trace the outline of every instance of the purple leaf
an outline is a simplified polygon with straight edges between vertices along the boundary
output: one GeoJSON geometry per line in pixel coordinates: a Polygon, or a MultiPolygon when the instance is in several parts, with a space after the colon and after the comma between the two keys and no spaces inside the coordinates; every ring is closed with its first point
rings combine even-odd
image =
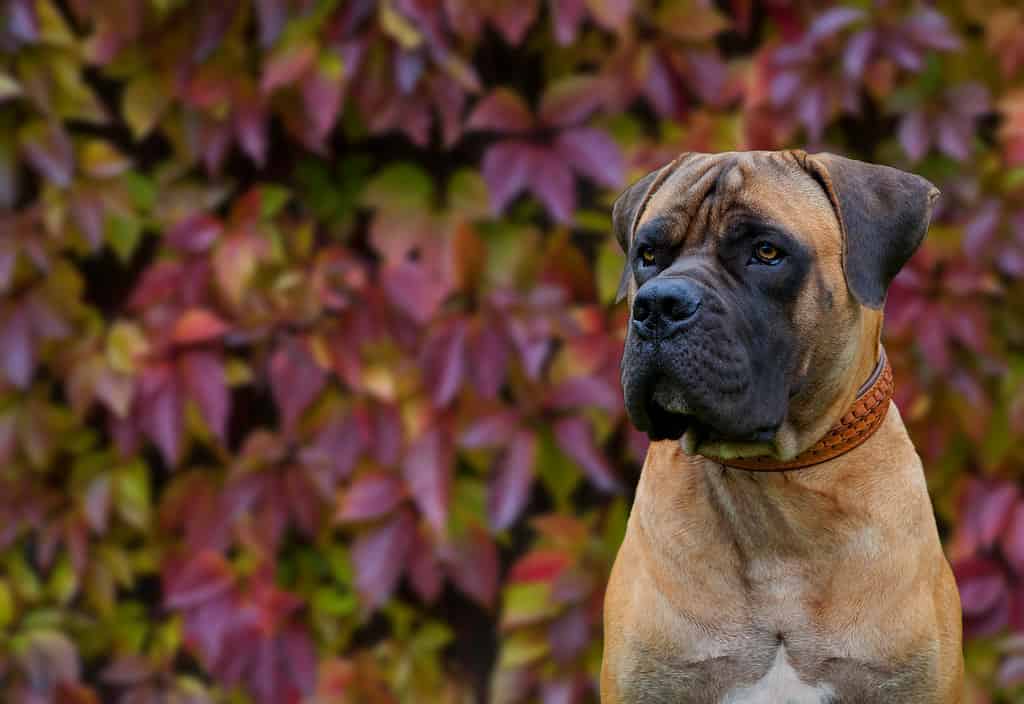
{"type": "Polygon", "coordinates": [[[533,479],[533,469],[536,457],[537,443],[535,434],[531,431],[521,430],[515,434],[502,456],[495,466],[494,477],[489,489],[488,502],[488,510],[491,528],[496,531],[505,530],[517,520],[529,497],[533,479]]]}
{"type": "Polygon", "coordinates": [[[195,42],[192,53],[193,59],[196,63],[202,63],[215,51],[220,44],[235,15],[238,5],[237,0],[222,0],[221,2],[203,4],[199,23],[198,36],[195,42]]]}
{"type": "Polygon", "coordinates": [[[396,51],[394,58],[394,80],[399,92],[405,95],[412,93],[424,71],[426,65],[423,54],[417,51],[396,51]]]}
{"type": "Polygon", "coordinates": [[[577,124],[584,120],[600,106],[604,98],[604,87],[600,78],[588,75],[577,75],[560,79],[547,87],[541,99],[539,110],[540,121],[546,126],[565,127],[577,124]]]}
{"type": "Polygon", "coordinates": [[[470,339],[468,355],[471,361],[471,371],[476,394],[485,399],[492,399],[496,398],[506,378],[509,355],[509,343],[498,326],[492,322],[480,327],[475,336],[470,339]]]}
{"type": "Polygon", "coordinates": [[[415,535],[415,522],[409,511],[402,511],[385,524],[361,534],[353,543],[351,549],[351,558],[356,574],[355,582],[358,591],[370,610],[374,610],[389,600],[408,559],[415,535]]]}
{"type": "Polygon", "coordinates": [[[234,585],[234,576],[230,566],[222,556],[212,551],[203,551],[183,565],[179,571],[164,576],[163,590],[165,607],[173,609],[189,609],[200,605],[228,591],[234,585]]]}
{"type": "Polygon", "coordinates": [[[221,443],[227,443],[227,423],[230,412],[230,398],[224,366],[218,353],[206,350],[192,350],[183,355],[180,362],[180,368],[186,393],[195,402],[211,430],[221,443]]]}
{"type": "Polygon", "coordinates": [[[401,502],[405,496],[405,490],[401,481],[395,476],[382,472],[376,472],[360,476],[351,486],[341,500],[335,519],[339,521],[362,521],[377,518],[391,513],[401,502]]]}
{"type": "Polygon", "coordinates": [[[425,377],[432,390],[432,401],[437,408],[446,407],[456,396],[463,382],[466,364],[466,343],[467,327],[464,320],[456,320],[453,324],[445,327],[429,344],[425,350],[423,364],[425,377]]]}
{"type": "Polygon", "coordinates": [[[91,480],[86,491],[83,506],[86,519],[93,531],[99,534],[105,533],[111,504],[111,484],[109,474],[101,474],[91,480]]]}
{"type": "Polygon", "coordinates": [[[590,620],[585,605],[579,605],[572,608],[549,625],[548,630],[548,640],[550,644],[552,656],[559,662],[570,662],[580,654],[590,641],[591,631],[590,620]]]}
{"type": "Polygon", "coordinates": [[[576,200],[575,185],[570,169],[563,159],[556,152],[534,147],[529,154],[529,172],[531,176],[527,184],[529,189],[545,207],[553,219],[561,223],[568,223],[574,214],[576,200]]]}
{"type": "Polygon", "coordinates": [[[843,55],[843,65],[845,75],[852,80],[859,81],[863,79],[869,61],[877,46],[878,36],[874,30],[866,29],[853,35],[847,43],[843,55]]]}
{"type": "Polygon", "coordinates": [[[586,5],[585,0],[549,0],[550,13],[552,17],[555,39],[560,45],[565,46],[575,41],[581,23],[583,19],[586,5]]]}
{"type": "Polygon", "coordinates": [[[34,2],[30,0],[11,0],[6,4],[5,13],[6,30],[14,38],[25,43],[34,43],[39,37],[39,26],[34,2]]]}
{"type": "Polygon", "coordinates": [[[621,409],[623,401],[618,387],[614,387],[606,380],[596,376],[588,375],[581,375],[568,378],[556,386],[549,394],[548,402],[553,409],[563,410],[593,406],[600,407],[611,413],[616,413],[621,409]]]}
{"type": "Polygon", "coordinates": [[[812,22],[805,36],[805,41],[814,44],[835,34],[864,16],[863,11],[859,9],[839,6],[828,10],[818,15],[812,22]]]}
{"type": "Polygon", "coordinates": [[[490,146],[484,154],[482,164],[482,175],[488,186],[492,212],[497,215],[501,214],[513,198],[519,194],[533,174],[531,172],[532,165],[531,156],[534,147],[528,142],[508,140],[490,146]]]}
{"type": "Polygon", "coordinates": [[[181,448],[181,440],[183,429],[183,399],[173,374],[163,365],[146,369],[143,374],[142,381],[144,392],[139,402],[138,421],[143,432],[157,445],[166,463],[172,467],[177,464],[181,448]]]}
{"type": "Polygon", "coordinates": [[[453,458],[445,446],[441,432],[437,427],[427,431],[411,444],[402,463],[403,474],[410,492],[417,506],[427,521],[439,536],[444,533],[449,511],[453,458]]]}
{"type": "Polygon", "coordinates": [[[556,150],[577,171],[599,185],[612,188],[621,186],[624,178],[625,164],[618,146],[605,131],[594,128],[583,127],[568,130],[560,134],[556,140],[556,150]]]}
{"type": "Polygon", "coordinates": [[[205,251],[211,247],[221,235],[224,229],[220,220],[206,214],[196,214],[179,221],[169,228],[165,235],[166,241],[172,246],[183,251],[197,253],[205,251]]]}
{"type": "Polygon", "coordinates": [[[27,160],[43,178],[63,189],[70,185],[74,166],[74,153],[71,141],[63,127],[58,122],[45,125],[38,123],[21,132],[21,147],[27,160]]]}
{"type": "Polygon", "coordinates": [[[801,86],[802,79],[799,73],[795,71],[780,71],[771,81],[769,87],[769,95],[772,105],[776,107],[782,107],[791,101],[797,94],[801,86]]]}
{"type": "Polygon", "coordinates": [[[620,484],[614,476],[607,460],[600,452],[595,444],[591,427],[584,419],[577,417],[568,417],[555,422],[554,433],[558,444],[566,454],[580,466],[596,487],[607,492],[616,492],[620,490],[620,484]]]}
{"type": "Polygon", "coordinates": [[[281,32],[287,20],[288,8],[288,0],[255,0],[255,4],[260,28],[260,44],[265,48],[273,44],[281,32]]]}
{"type": "Polygon", "coordinates": [[[31,323],[25,306],[18,306],[13,309],[0,326],[0,367],[8,381],[19,389],[27,389],[31,382],[36,362],[34,358],[35,347],[31,332],[31,323]]]}
{"type": "Polygon", "coordinates": [[[317,398],[324,387],[327,379],[324,371],[311,356],[305,344],[297,338],[286,338],[279,345],[270,359],[269,374],[271,389],[275,402],[282,413],[284,428],[290,432],[307,407],[317,398]]]}
{"type": "Polygon", "coordinates": [[[961,41],[953,32],[946,17],[939,11],[932,8],[923,8],[908,18],[904,25],[908,33],[916,42],[933,49],[945,51],[951,51],[960,48],[961,41]]]}
{"type": "Polygon", "coordinates": [[[236,96],[236,101],[234,117],[235,130],[239,144],[247,156],[258,166],[263,166],[266,160],[267,144],[267,113],[258,96],[254,94],[250,95],[244,94],[236,96]]]}
{"type": "Polygon", "coordinates": [[[529,109],[521,97],[511,90],[504,88],[497,88],[477,103],[466,122],[467,130],[487,130],[503,133],[514,133],[528,131],[534,127],[534,121],[529,109]]]}
{"type": "Polygon", "coordinates": [[[489,415],[479,417],[470,423],[460,436],[459,440],[462,447],[470,449],[499,446],[508,442],[519,425],[520,419],[517,413],[503,410],[489,415]]]}
{"type": "Polygon", "coordinates": [[[922,110],[913,110],[905,115],[900,124],[898,133],[901,146],[912,161],[917,162],[926,155],[931,145],[931,136],[926,116],[922,110]]]}
{"type": "Polygon", "coordinates": [[[395,306],[417,323],[425,324],[432,318],[451,291],[451,284],[431,271],[420,262],[407,260],[384,266],[381,273],[381,284],[388,297],[395,306]]]}
{"type": "Polygon", "coordinates": [[[973,137],[973,129],[971,124],[951,114],[944,114],[937,117],[937,138],[938,146],[941,151],[957,161],[966,161],[970,154],[970,150],[973,137]]]}

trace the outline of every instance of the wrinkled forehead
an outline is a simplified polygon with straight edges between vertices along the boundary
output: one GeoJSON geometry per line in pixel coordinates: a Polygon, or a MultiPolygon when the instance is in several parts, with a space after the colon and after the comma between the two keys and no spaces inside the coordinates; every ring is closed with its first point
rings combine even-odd
{"type": "Polygon", "coordinates": [[[837,253],[842,249],[838,220],[824,190],[803,168],[796,153],[767,151],[685,155],[650,198],[636,229],[653,218],[667,218],[672,222],[677,236],[704,239],[721,235],[723,226],[735,215],[758,219],[789,230],[813,248],[819,256],[837,253]]]}

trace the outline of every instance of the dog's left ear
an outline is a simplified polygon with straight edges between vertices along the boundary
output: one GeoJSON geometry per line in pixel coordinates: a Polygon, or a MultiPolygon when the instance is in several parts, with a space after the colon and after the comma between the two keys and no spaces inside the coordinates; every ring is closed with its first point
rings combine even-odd
{"type": "Polygon", "coordinates": [[[858,301],[868,307],[879,309],[883,306],[889,284],[918,248],[928,228],[933,204],[939,193],[935,186],[922,177],[886,166],[870,164],[827,153],[806,156],[805,168],[822,185],[836,212],[844,238],[843,265],[848,287],[858,301]]]}
{"type": "MultiPolygon", "coordinates": [[[[630,239],[638,212],[649,196],[651,188],[668,167],[663,167],[652,172],[635,182],[619,195],[613,206],[612,217],[613,229],[618,242],[624,253],[628,256],[630,248],[630,239]]],[[[619,285],[615,302],[620,303],[627,295],[632,268],[627,260],[619,285]]]]}

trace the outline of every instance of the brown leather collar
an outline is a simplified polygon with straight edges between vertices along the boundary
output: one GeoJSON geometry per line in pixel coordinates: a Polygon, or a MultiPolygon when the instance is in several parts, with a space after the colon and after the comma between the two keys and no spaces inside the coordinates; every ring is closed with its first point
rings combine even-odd
{"type": "Polygon", "coordinates": [[[837,457],[857,447],[869,438],[881,425],[886,416],[894,390],[893,373],[884,350],[880,347],[880,357],[871,376],[860,389],[852,406],[828,432],[823,438],[810,448],[788,461],[781,461],[771,457],[736,458],[727,460],[711,456],[707,458],[726,466],[753,471],[785,471],[799,469],[815,465],[837,457]]]}

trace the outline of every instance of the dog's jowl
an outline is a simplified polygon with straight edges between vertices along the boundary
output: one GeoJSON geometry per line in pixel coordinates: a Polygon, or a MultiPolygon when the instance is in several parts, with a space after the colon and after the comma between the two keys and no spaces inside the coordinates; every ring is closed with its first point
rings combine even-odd
{"type": "Polygon", "coordinates": [[[955,582],[942,551],[920,461],[891,400],[894,382],[880,339],[885,290],[925,236],[937,189],[913,174],[830,155],[792,151],[684,155],[634,184],[615,202],[614,227],[628,259],[620,293],[629,299],[630,319],[622,365],[622,382],[628,417],[652,439],[622,546],[615,563],[605,599],[605,644],[600,697],[604,703],[783,704],[960,703],[962,682],[961,613],[955,582]]]}

